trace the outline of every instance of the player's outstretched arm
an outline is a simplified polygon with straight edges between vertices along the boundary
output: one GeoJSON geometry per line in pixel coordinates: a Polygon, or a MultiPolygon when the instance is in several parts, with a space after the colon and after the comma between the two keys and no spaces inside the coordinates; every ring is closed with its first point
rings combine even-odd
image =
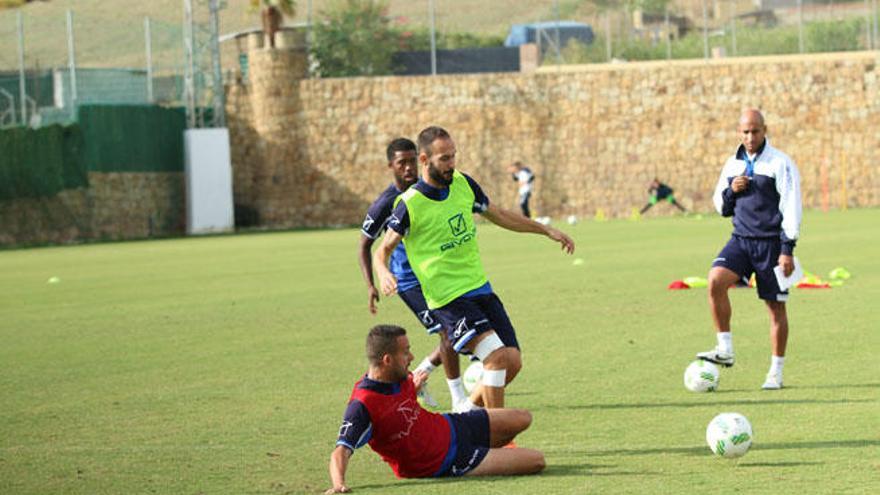
{"type": "Polygon", "coordinates": [[[574,242],[570,237],[558,230],[552,227],[543,225],[522,215],[505,209],[499,208],[490,203],[487,209],[482,213],[484,217],[500,227],[516,232],[543,234],[562,245],[562,249],[570,254],[574,252],[575,246],[574,242]]]}
{"type": "Polygon", "coordinates": [[[375,240],[365,235],[361,235],[360,240],[358,258],[359,264],[363,277],[368,289],[369,301],[369,310],[371,314],[376,314],[377,310],[376,305],[379,300],[379,293],[374,283],[371,249],[375,240]]]}
{"type": "Polygon", "coordinates": [[[351,450],[344,446],[338,445],[330,455],[329,470],[331,481],[333,486],[324,492],[327,495],[338,493],[347,493],[351,491],[345,483],[345,475],[349,460],[352,454],[351,450]]]}
{"type": "Polygon", "coordinates": [[[373,265],[379,278],[380,286],[383,293],[387,296],[393,295],[397,289],[397,280],[391,272],[388,267],[390,257],[397,245],[402,240],[402,236],[394,230],[388,229],[380,245],[373,253],[373,265]]]}

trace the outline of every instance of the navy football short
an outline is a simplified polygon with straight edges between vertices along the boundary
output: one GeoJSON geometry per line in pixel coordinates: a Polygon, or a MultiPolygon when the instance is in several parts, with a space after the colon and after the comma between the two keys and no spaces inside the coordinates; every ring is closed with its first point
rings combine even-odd
{"type": "Polygon", "coordinates": [[[781,252],[781,240],[774,238],[746,238],[733,235],[715,259],[712,266],[721,266],[729,269],[741,277],[744,283],[748,284],[751,274],[755,274],[759,298],[764,300],[785,302],[788,298],[788,291],[782,291],[779,286],[773,270],[778,264],[778,259],[781,252]]]}
{"type": "Polygon", "coordinates": [[[467,353],[465,347],[475,336],[493,329],[505,346],[519,348],[515,330],[499,298],[493,293],[468,297],[460,297],[440,308],[434,309],[434,314],[442,326],[446,330],[449,342],[458,353],[467,353]]]}
{"type": "Polygon", "coordinates": [[[442,467],[435,476],[461,476],[477,467],[489,452],[490,433],[488,413],[483,409],[461,413],[449,413],[444,415],[450,423],[451,431],[450,448],[447,454],[442,467]]]}
{"type": "Polygon", "coordinates": [[[416,316],[423,325],[429,334],[437,333],[441,327],[440,323],[431,310],[429,310],[420,286],[417,286],[398,294],[400,297],[409,308],[416,316]]]}

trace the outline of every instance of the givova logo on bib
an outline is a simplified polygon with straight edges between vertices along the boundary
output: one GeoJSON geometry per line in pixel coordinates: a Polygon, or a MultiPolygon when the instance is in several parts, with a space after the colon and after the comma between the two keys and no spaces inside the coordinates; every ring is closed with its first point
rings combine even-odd
{"type": "Polygon", "coordinates": [[[440,252],[455,248],[465,243],[470,242],[474,238],[476,229],[474,228],[469,231],[463,213],[459,213],[447,219],[452,235],[456,237],[450,241],[440,245],[440,252]]]}

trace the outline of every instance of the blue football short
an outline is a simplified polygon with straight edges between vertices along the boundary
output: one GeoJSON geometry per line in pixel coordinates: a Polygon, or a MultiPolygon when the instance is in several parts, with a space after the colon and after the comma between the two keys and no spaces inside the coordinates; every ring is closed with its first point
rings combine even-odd
{"type": "Polygon", "coordinates": [[[450,424],[450,446],[441,468],[435,476],[462,476],[478,466],[489,452],[490,433],[488,413],[483,409],[461,413],[452,413],[444,414],[450,424]]]}
{"type": "Polygon", "coordinates": [[[722,266],[738,274],[744,283],[748,284],[750,277],[754,272],[757,285],[758,295],[762,300],[785,302],[788,298],[788,291],[782,291],[779,286],[773,270],[778,265],[778,261],[781,251],[781,241],[777,238],[747,238],[733,235],[712,263],[713,267],[722,266]]]}
{"type": "Polygon", "coordinates": [[[499,298],[493,293],[469,297],[459,297],[446,305],[434,310],[434,314],[442,326],[446,330],[449,342],[458,353],[467,353],[465,347],[475,336],[493,329],[505,346],[519,348],[515,330],[499,298]]]}
{"type": "Polygon", "coordinates": [[[425,328],[429,335],[439,332],[441,328],[440,323],[431,310],[429,310],[420,286],[417,286],[398,294],[403,301],[416,316],[425,328]]]}

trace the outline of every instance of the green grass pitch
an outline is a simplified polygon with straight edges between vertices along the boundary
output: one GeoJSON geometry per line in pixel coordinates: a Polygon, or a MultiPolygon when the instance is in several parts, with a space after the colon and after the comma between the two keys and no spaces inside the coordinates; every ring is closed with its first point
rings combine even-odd
{"type": "MultiPolygon", "coordinates": [[[[369,326],[384,321],[408,327],[418,360],[434,345],[397,298],[382,299],[379,316],[371,317],[356,260],[357,229],[230,236],[1,251],[0,260],[0,494],[182,494],[317,493],[328,487],[327,462],[352,384],[366,368],[362,341],[369,326]]],[[[523,345],[524,370],[509,389],[507,405],[531,409],[535,423],[517,442],[546,452],[548,470],[534,477],[443,480],[398,480],[368,447],[353,456],[347,480],[357,493],[390,494],[517,493],[870,493],[880,480],[880,376],[877,356],[880,289],[880,209],[806,213],[797,254],[807,269],[823,276],[839,265],[854,273],[845,286],[830,290],[796,291],[790,303],[791,338],[785,371],[786,389],[774,393],[759,390],[769,363],[768,314],[751,289],[732,290],[737,366],[723,370],[717,393],[693,394],[683,388],[682,373],[695,354],[714,345],[705,290],[667,291],[669,281],[691,275],[703,276],[730,233],[729,221],[712,216],[581,223],[561,226],[577,240],[577,252],[570,258],[545,238],[510,233],[489,225],[480,226],[480,245],[491,282],[506,305],[523,345]],[[736,463],[713,456],[704,442],[705,427],[716,413],[736,411],[750,418],[756,437],[751,452],[736,463]]],[[[449,403],[441,372],[433,374],[431,388],[442,402],[449,403]]]]}

